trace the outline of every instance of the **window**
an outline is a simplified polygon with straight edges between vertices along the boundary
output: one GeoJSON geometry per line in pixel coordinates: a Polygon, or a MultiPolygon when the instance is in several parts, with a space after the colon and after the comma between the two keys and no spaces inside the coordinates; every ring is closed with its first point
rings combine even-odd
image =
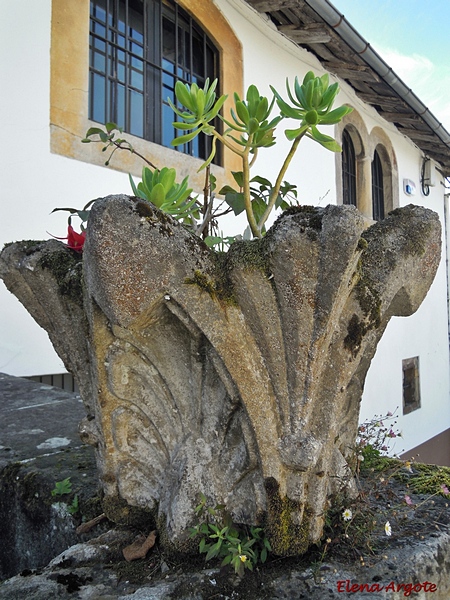
{"type": "Polygon", "coordinates": [[[343,152],[335,154],[337,198],[340,203],[354,205],[367,220],[383,220],[387,214],[399,205],[399,184],[397,160],[390,138],[381,126],[375,126],[370,132],[356,109],[344,118],[344,122],[336,125],[337,134],[336,138],[341,144],[343,152]]]}
{"type": "Polygon", "coordinates": [[[345,204],[357,206],[356,189],[356,159],[354,146],[350,135],[347,130],[344,130],[342,138],[342,176],[343,198],[343,203],[345,204]]]}
{"type": "Polygon", "coordinates": [[[384,203],[384,185],[382,163],[377,150],[375,150],[371,168],[372,176],[372,211],[373,219],[379,221],[385,218],[384,203]]]}
{"type": "MultiPolygon", "coordinates": [[[[101,167],[105,166],[106,155],[101,152],[101,145],[80,143],[88,129],[99,124],[89,117],[93,110],[89,97],[90,64],[94,59],[91,53],[90,40],[97,39],[95,73],[104,76],[104,90],[106,95],[106,79],[111,80],[111,76],[105,69],[108,55],[114,48],[117,54],[129,49],[108,44],[109,40],[105,37],[103,51],[100,43],[106,34],[106,8],[118,5],[118,0],[103,0],[103,4],[94,0],[81,0],[70,2],[66,0],[52,0],[50,71],[50,141],[52,153],[101,167]],[[95,5],[99,11],[97,20],[100,31],[91,34],[91,13],[95,5]],[[105,17],[100,16],[103,5],[105,17]]],[[[178,10],[173,3],[158,0],[157,6],[161,8],[160,33],[162,29],[163,7],[179,22],[191,23],[194,40],[197,31],[207,44],[212,43],[217,52],[215,68],[219,67],[220,93],[232,98],[235,91],[242,97],[243,93],[243,56],[242,45],[229,23],[213,0],[177,0],[178,10]]],[[[123,152],[114,156],[108,168],[138,176],[142,173],[142,160],[138,155],[142,155],[159,167],[168,166],[175,168],[181,177],[189,174],[190,186],[197,190],[203,190],[205,173],[197,171],[205,159],[181,152],[157,142],[127,133],[126,137],[137,153],[123,152]]],[[[128,78],[126,90],[139,93],[140,62],[130,63],[131,59],[144,60],[144,87],[150,85],[149,72],[154,74],[155,70],[136,51],[122,56],[123,69],[127,69],[128,78]]],[[[232,183],[228,174],[241,168],[239,157],[225,148],[222,152],[219,164],[211,165],[212,172],[217,178],[217,188],[232,183]]],[[[139,29],[133,19],[138,7],[137,0],[129,1],[128,16],[124,15],[127,32],[110,29],[110,35],[124,35],[128,48],[131,42],[139,47],[139,29]]],[[[146,12],[150,5],[155,5],[156,0],[146,0],[146,12]]],[[[161,89],[158,107],[162,114],[162,93],[161,89]]],[[[163,63],[158,66],[162,86],[163,63]]],[[[170,57],[166,51],[166,60],[170,62],[170,57]]],[[[109,92],[115,87],[110,83],[109,92]]],[[[154,38],[147,39],[149,45],[154,38]]],[[[132,127],[137,127],[133,119],[132,127]]]]}
{"type": "Polygon", "coordinates": [[[403,414],[407,414],[420,408],[420,392],[419,369],[419,358],[417,357],[402,360],[403,380],[403,414]]]}
{"type": "MultiPolygon", "coordinates": [[[[178,132],[172,126],[175,116],[167,101],[168,96],[174,102],[174,89],[176,81],[203,86],[207,77],[212,81],[218,76],[219,53],[210,39],[192,17],[174,2],[169,0],[90,0],[90,48],[89,119],[100,123],[115,122],[128,133],[168,147],[178,132]]],[[[200,158],[206,158],[210,153],[211,138],[202,134],[187,144],[177,148],[185,153],[200,158]]]]}

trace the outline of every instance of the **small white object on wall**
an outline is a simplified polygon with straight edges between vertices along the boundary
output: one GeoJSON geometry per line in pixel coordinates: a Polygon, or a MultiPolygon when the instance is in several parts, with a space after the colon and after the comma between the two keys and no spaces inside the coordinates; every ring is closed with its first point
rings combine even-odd
{"type": "Polygon", "coordinates": [[[406,195],[411,196],[415,195],[416,191],[416,186],[414,182],[412,180],[408,179],[403,179],[403,190],[406,195]]]}

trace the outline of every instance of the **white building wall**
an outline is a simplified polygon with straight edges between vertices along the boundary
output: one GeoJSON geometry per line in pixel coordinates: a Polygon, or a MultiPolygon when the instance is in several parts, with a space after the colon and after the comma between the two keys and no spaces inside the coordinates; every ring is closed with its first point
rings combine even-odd
{"type": "MultiPolygon", "coordinates": [[[[49,120],[51,0],[22,0],[18,2],[0,0],[0,47],[2,89],[9,91],[0,95],[3,141],[1,145],[0,198],[2,213],[0,221],[0,243],[25,239],[47,239],[49,233],[62,236],[68,222],[65,213],[50,214],[53,208],[60,206],[81,207],[92,198],[130,191],[127,175],[112,170],[83,163],[50,153],[49,120]]],[[[402,404],[402,359],[416,356],[420,358],[422,408],[398,420],[405,438],[395,451],[407,450],[450,427],[446,264],[442,261],[435,281],[422,307],[410,318],[394,318],[389,325],[368,374],[362,407],[362,419],[393,410],[402,404]]],[[[281,37],[273,27],[240,0],[215,0],[217,4],[231,24],[243,45],[245,88],[253,82],[263,94],[270,94],[269,83],[284,95],[286,76],[292,81],[296,75],[301,79],[309,69],[322,75],[323,69],[315,57],[281,37]]],[[[1,282],[0,287],[0,370],[18,376],[57,373],[64,370],[46,335],[1,282]]],[[[339,103],[348,102],[358,110],[369,131],[376,126],[383,127],[390,137],[398,160],[399,186],[405,177],[417,182],[417,195],[411,199],[399,191],[400,206],[412,201],[436,210],[444,223],[443,188],[438,184],[426,198],[421,195],[419,185],[421,154],[410,141],[399,134],[394,126],[386,123],[373,109],[364,105],[347,85],[343,83],[339,103]]],[[[289,168],[286,179],[299,186],[299,201],[303,204],[325,205],[336,202],[335,155],[306,139],[289,168]]],[[[253,172],[274,180],[289,146],[281,129],[275,148],[262,150],[253,172]]],[[[225,233],[237,233],[243,227],[227,222],[225,233]]]]}
{"type": "MultiPolygon", "coordinates": [[[[64,206],[82,208],[90,199],[114,193],[130,192],[127,174],[82,163],[50,153],[49,113],[50,109],[50,46],[51,0],[22,0],[18,2],[0,0],[0,43],[1,81],[0,108],[3,141],[0,145],[0,247],[7,242],[28,239],[49,239],[49,233],[63,237],[67,229],[67,213],[50,214],[54,208],[64,206]]],[[[0,283],[0,371],[19,376],[59,373],[65,370],[61,361],[54,351],[46,333],[38,326],[12,294],[0,283]]]]}

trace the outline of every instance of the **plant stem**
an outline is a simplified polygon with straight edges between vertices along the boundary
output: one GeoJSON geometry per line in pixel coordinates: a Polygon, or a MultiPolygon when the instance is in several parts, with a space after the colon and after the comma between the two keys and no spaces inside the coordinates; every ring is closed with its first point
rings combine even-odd
{"type": "MultiPolygon", "coordinates": [[[[133,155],[134,154],[140,158],[150,166],[151,168],[159,170],[155,165],[144,156],[138,152],[132,147],[126,147],[121,145],[114,141],[113,142],[113,143],[116,147],[118,149],[130,151],[133,155]]],[[[111,154],[110,159],[112,155],[113,154],[111,154]]]]}
{"type": "Polygon", "coordinates": [[[253,213],[251,202],[250,189],[250,164],[248,158],[251,146],[253,135],[250,135],[247,141],[247,145],[243,151],[240,151],[235,147],[223,136],[214,129],[213,135],[222,142],[222,144],[229,148],[233,152],[242,158],[243,172],[243,184],[244,204],[248,222],[253,235],[258,238],[262,237],[260,228],[259,228],[253,213]]]}
{"type": "Polygon", "coordinates": [[[260,231],[261,230],[274,207],[279,194],[280,189],[286,172],[302,138],[303,138],[306,132],[304,132],[294,139],[294,140],[290,150],[283,164],[276,181],[274,186],[271,192],[268,205],[266,210],[257,225],[260,231]]]}
{"type": "Polygon", "coordinates": [[[244,158],[245,152],[245,150],[241,151],[239,150],[233,145],[223,136],[220,134],[215,130],[212,133],[217,139],[221,141],[222,144],[228,148],[233,152],[238,155],[242,158],[244,158]]]}
{"type": "Polygon", "coordinates": [[[262,238],[261,230],[258,226],[253,211],[251,203],[250,188],[250,167],[248,157],[249,152],[250,148],[248,146],[242,158],[243,168],[243,187],[244,203],[248,222],[253,235],[255,237],[262,238]]]}

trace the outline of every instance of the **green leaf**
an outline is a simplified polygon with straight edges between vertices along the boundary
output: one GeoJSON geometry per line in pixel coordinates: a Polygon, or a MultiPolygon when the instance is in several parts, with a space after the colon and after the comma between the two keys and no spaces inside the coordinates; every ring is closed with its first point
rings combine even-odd
{"type": "Polygon", "coordinates": [[[191,133],[180,136],[171,141],[171,145],[174,146],[180,145],[188,142],[195,138],[201,131],[201,127],[191,132],[191,133]]]}
{"type": "MultiPolygon", "coordinates": [[[[305,100],[305,104],[304,106],[305,110],[311,110],[313,107],[313,103],[312,105],[313,100],[314,88],[314,77],[313,79],[309,79],[305,84],[305,79],[302,89],[304,94],[305,100]]],[[[305,78],[306,80],[306,75],[305,78]]]]}
{"type": "Polygon", "coordinates": [[[115,129],[119,131],[121,133],[123,132],[123,128],[117,126],[117,124],[112,122],[109,122],[105,124],[105,127],[108,133],[110,133],[115,129]]]}
{"type": "Polygon", "coordinates": [[[131,187],[133,191],[134,196],[138,196],[138,191],[133,179],[130,173],[129,175],[129,179],[131,187]]]}
{"type": "Polygon", "coordinates": [[[283,114],[287,117],[292,118],[298,120],[298,119],[302,119],[304,114],[303,111],[300,111],[289,106],[285,101],[280,98],[277,98],[277,102],[278,106],[283,114]]]}
{"type": "Polygon", "coordinates": [[[160,182],[164,188],[165,194],[166,196],[173,187],[175,183],[176,175],[176,171],[172,168],[168,168],[164,167],[160,173],[160,182]]]}
{"type": "Polygon", "coordinates": [[[313,71],[308,71],[304,77],[303,81],[303,85],[305,85],[310,81],[315,79],[315,76],[313,71]]]}
{"type": "Polygon", "coordinates": [[[195,110],[195,106],[190,93],[188,84],[183,84],[179,79],[175,85],[175,94],[178,101],[192,112],[196,111],[195,110]]]}
{"type": "Polygon", "coordinates": [[[105,132],[101,129],[96,127],[92,127],[87,130],[85,137],[87,138],[91,136],[92,135],[100,135],[100,133],[104,133],[105,132]]]}
{"type": "Polygon", "coordinates": [[[222,237],[214,236],[207,236],[204,240],[205,244],[209,247],[211,248],[216,245],[220,244],[223,240],[223,238],[222,237]]]}
{"type": "Polygon", "coordinates": [[[335,124],[340,122],[344,116],[350,113],[353,109],[347,106],[342,106],[335,109],[324,115],[319,117],[319,124],[335,124]]]}
{"type": "Polygon", "coordinates": [[[249,181],[259,183],[262,185],[266,186],[270,189],[273,187],[271,183],[268,179],[259,176],[255,176],[249,181]]]}
{"type": "Polygon", "coordinates": [[[240,188],[243,188],[244,184],[244,179],[243,172],[241,171],[234,171],[233,170],[232,175],[237,184],[240,188]]]}
{"type": "Polygon", "coordinates": [[[333,102],[336,96],[339,91],[339,87],[338,83],[335,83],[327,88],[322,97],[322,100],[319,108],[322,109],[328,109],[333,102]]]}
{"type": "MultiPolygon", "coordinates": [[[[299,82],[298,77],[295,77],[294,84],[294,90],[299,106],[301,106],[305,111],[306,109],[306,100],[303,87],[299,82]]],[[[296,103],[292,96],[287,82],[286,82],[288,94],[289,98],[296,104],[296,103]]]]}
{"type": "Polygon", "coordinates": [[[228,97],[227,95],[222,95],[217,101],[214,106],[205,116],[205,120],[208,122],[215,118],[219,112],[228,97]]]}
{"type": "Polygon", "coordinates": [[[242,213],[245,209],[244,195],[241,193],[227,193],[225,196],[225,201],[232,209],[235,215],[236,216],[242,213]]]}
{"type": "Polygon", "coordinates": [[[297,129],[293,130],[287,130],[286,129],[285,134],[288,140],[292,141],[300,135],[304,134],[310,127],[310,124],[306,124],[301,127],[297,129]]]}
{"type": "Polygon", "coordinates": [[[199,122],[193,123],[189,123],[176,121],[172,123],[173,127],[180,130],[187,130],[192,129],[197,126],[199,122]]]}
{"type": "Polygon", "coordinates": [[[52,496],[59,496],[69,494],[72,492],[72,484],[70,480],[70,477],[67,478],[61,481],[55,483],[55,488],[51,491],[52,496]]]}
{"type": "Polygon", "coordinates": [[[329,84],[329,77],[328,73],[326,73],[320,77],[320,81],[322,90],[322,94],[326,89],[327,91],[329,84]]]}
{"type": "Polygon", "coordinates": [[[138,190],[143,190],[147,194],[147,198],[149,199],[154,184],[153,182],[155,173],[150,170],[149,168],[144,166],[142,170],[141,182],[138,186],[138,190]]]}
{"type": "Polygon", "coordinates": [[[222,540],[219,539],[213,546],[209,549],[205,559],[207,561],[217,556],[220,550],[222,544],[222,540]]]}
{"type": "Polygon", "coordinates": [[[248,110],[244,103],[241,101],[239,101],[235,103],[235,105],[236,111],[238,116],[242,122],[246,125],[248,125],[250,117],[249,114],[248,110]]]}
{"type": "Polygon", "coordinates": [[[342,150],[339,144],[332,137],[325,135],[318,131],[318,129],[314,126],[313,126],[310,133],[309,137],[320,144],[327,149],[334,152],[341,152],[342,150]]]}
{"type": "Polygon", "coordinates": [[[248,124],[248,133],[251,135],[257,132],[259,127],[259,123],[257,119],[253,117],[251,117],[248,124]]]}
{"type": "Polygon", "coordinates": [[[150,200],[153,204],[159,208],[160,207],[161,207],[164,202],[165,198],[165,194],[164,187],[161,183],[157,183],[153,188],[150,195],[150,200]]]}
{"type": "MultiPolygon", "coordinates": [[[[235,131],[238,131],[243,133],[247,130],[243,127],[241,127],[236,123],[232,123],[220,115],[219,114],[220,119],[230,128],[235,131]]],[[[236,122],[237,119],[234,114],[232,108],[231,111],[232,115],[236,122]]]]}
{"type": "Polygon", "coordinates": [[[202,116],[204,113],[206,100],[204,90],[200,88],[200,89],[197,90],[196,99],[196,112],[198,117],[202,116]]]}
{"type": "Polygon", "coordinates": [[[270,111],[267,109],[269,109],[269,105],[268,100],[266,97],[262,97],[260,100],[255,113],[255,116],[258,121],[261,122],[267,118],[270,111]]]}

